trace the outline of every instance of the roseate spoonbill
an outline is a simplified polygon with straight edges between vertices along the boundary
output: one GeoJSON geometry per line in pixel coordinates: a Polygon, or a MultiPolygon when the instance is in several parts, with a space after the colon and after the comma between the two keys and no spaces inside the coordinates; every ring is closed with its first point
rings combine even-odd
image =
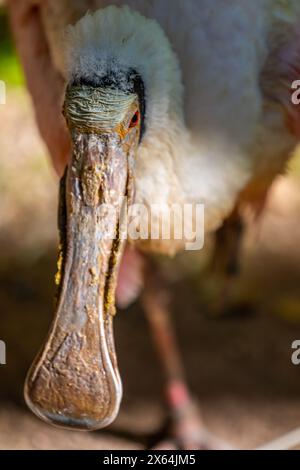
{"type": "MultiPolygon", "coordinates": [[[[55,317],[46,342],[27,377],[25,394],[28,405],[40,418],[57,425],[92,430],[107,426],[117,415],[121,398],[121,385],[115,353],[112,330],[117,270],[123,245],[120,234],[120,219],[99,210],[103,201],[117,207],[120,195],[148,206],[193,203],[205,203],[204,233],[218,232],[217,240],[228,257],[225,267],[229,275],[234,271],[242,227],[239,216],[241,205],[249,205],[259,214],[273,180],[284,168],[298,141],[300,132],[299,109],[292,101],[292,84],[300,75],[300,5],[298,0],[199,0],[163,2],[159,0],[130,0],[113,2],[102,0],[8,0],[12,27],[36,113],[37,122],[61,181],[59,228],[61,237],[58,281],[59,291],[55,317]],[[102,236],[113,223],[116,235],[114,240],[102,236]]],[[[139,290],[143,271],[145,275],[143,302],[167,376],[167,399],[175,421],[173,432],[184,449],[205,446],[206,438],[185,381],[183,369],[172,332],[166,293],[153,267],[135,251],[125,253],[120,270],[117,296],[123,304],[130,301],[139,290]]],[[[136,248],[172,255],[184,247],[184,241],[148,239],[135,244],[136,248]]]]}

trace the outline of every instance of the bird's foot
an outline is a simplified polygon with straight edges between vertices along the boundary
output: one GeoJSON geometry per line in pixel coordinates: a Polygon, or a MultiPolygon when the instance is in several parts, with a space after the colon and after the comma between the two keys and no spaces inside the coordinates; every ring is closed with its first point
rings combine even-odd
{"type": "MultiPolygon", "coordinates": [[[[189,397],[180,403],[177,398],[179,389],[177,384],[177,396],[175,401],[174,398],[168,400],[171,407],[171,413],[168,424],[161,433],[159,437],[152,448],[156,450],[228,450],[231,448],[227,443],[216,437],[205,428],[197,403],[189,397]]],[[[173,389],[174,392],[174,384],[173,389]]]]}
{"type": "Polygon", "coordinates": [[[229,450],[232,448],[226,443],[216,437],[207,430],[204,425],[195,404],[191,403],[185,410],[182,410],[180,414],[177,413],[171,416],[171,422],[166,429],[165,434],[161,440],[153,446],[153,450],[229,450]]]}

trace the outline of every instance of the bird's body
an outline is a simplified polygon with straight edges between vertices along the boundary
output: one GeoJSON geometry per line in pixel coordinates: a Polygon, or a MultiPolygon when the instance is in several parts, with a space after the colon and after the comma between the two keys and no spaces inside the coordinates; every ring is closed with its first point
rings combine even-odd
{"type": "MultiPolygon", "coordinates": [[[[283,170],[300,137],[300,111],[292,102],[292,82],[300,77],[300,5],[298,0],[198,0],[164,2],[160,0],[126,0],[122,1],[90,0],[28,0],[18,7],[16,1],[10,0],[12,23],[36,110],[37,120],[56,167],[61,173],[70,156],[69,134],[73,143],[73,157],[69,172],[68,230],[74,238],[65,263],[66,278],[61,291],[61,300],[47,347],[30,378],[31,395],[38,414],[59,423],[66,413],[66,423],[82,423],[82,403],[78,401],[78,389],[74,392],[48,368],[54,348],[77,350],[77,339],[72,337],[66,346],[70,323],[80,335],[87,315],[78,313],[78,297],[75,303],[73,293],[80,292],[78,285],[73,286],[81,243],[94,240],[100,228],[86,230],[82,220],[90,223],[88,207],[93,207],[93,222],[97,227],[99,194],[110,194],[103,182],[109,175],[103,154],[112,162],[124,163],[123,159],[113,160],[116,147],[121,157],[128,147],[133,153],[137,140],[137,132],[143,133],[135,154],[120,171],[121,177],[127,170],[129,182],[132,170],[135,183],[135,202],[153,207],[203,203],[206,220],[199,230],[210,233],[218,229],[237,205],[248,204],[258,211],[262,205],[272,181],[283,170]],[[56,395],[51,406],[40,391],[51,381],[52,390],[57,388],[76,403],[72,410],[62,411],[56,395]],[[108,126],[103,136],[103,122],[107,123],[107,109],[111,110],[116,96],[121,96],[115,126],[108,126]],[[136,123],[128,118],[143,114],[135,135],[132,130],[136,123]],[[139,91],[143,90],[143,97],[136,91],[134,79],[139,81],[139,91]],[[61,115],[63,101],[67,126],[61,115]],[[47,382],[43,374],[43,369],[48,369],[47,382]],[[101,99],[109,105],[103,108],[101,99]]],[[[91,272],[101,288],[100,275],[90,263],[97,258],[107,270],[103,289],[104,305],[91,292],[91,283],[84,287],[84,295],[92,297],[96,310],[100,308],[100,324],[110,339],[101,343],[101,353],[105,358],[106,379],[101,378],[98,387],[106,399],[118,395],[114,409],[111,400],[98,409],[96,424],[88,422],[85,426],[93,428],[100,422],[109,422],[116,414],[120,396],[120,386],[111,339],[111,325],[106,316],[110,311],[114,277],[110,275],[116,263],[115,253],[118,247],[109,247],[110,257],[108,265],[104,248],[88,250],[82,273],[83,285],[91,272]]],[[[154,240],[149,238],[143,247],[171,255],[184,247],[185,239],[154,240]]],[[[171,367],[172,386],[181,379],[180,367],[171,367]]],[[[73,367],[74,357],[54,360],[73,367]]],[[[118,190],[124,193],[127,186],[119,181],[118,190]]],[[[155,329],[165,338],[159,320],[155,329]]],[[[84,410],[91,406],[88,400],[84,410]]]]}
{"type": "MultiPolygon", "coordinates": [[[[279,52],[281,48],[288,47],[297,37],[297,26],[300,22],[300,8],[297,1],[257,0],[251,2],[235,0],[229,2],[204,0],[183,2],[175,0],[169,8],[161,1],[126,0],[113,2],[116,5],[128,5],[148,18],[155,19],[160,24],[177,56],[183,89],[183,100],[179,95],[178,122],[175,138],[163,145],[165,137],[157,135],[153,143],[136,163],[137,181],[137,202],[162,204],[205,203],[205,233],[219,227],[238,201],[241,191],[243,201],[259,206],[275,176],[283,170],[288,159],[295,147],[297,140],[288,127],[286,111],[280,102],[289,98],[289,89],[278,90],[282,95],[271,94],[271,89],[277,90],[281,87],[283,60],[279,52]]],[[[73,24],[89,11],[103,8],[112,2],[102,0],[54,1],[41,2],[42,19],[54,62],[62,76],[66,73],[63,61],[64,50],[61,39],[62,32],[68,24],[73,24]]],[[[178,242],[160,243],[152,241],[151,246],[162,251],[173,252],[182,247],[178,242]]],[[[174,83],[177,93],[181,94],[181,83],[174,83]]],[[[172,126],[173,115],[167,125],[172,126]]]]}

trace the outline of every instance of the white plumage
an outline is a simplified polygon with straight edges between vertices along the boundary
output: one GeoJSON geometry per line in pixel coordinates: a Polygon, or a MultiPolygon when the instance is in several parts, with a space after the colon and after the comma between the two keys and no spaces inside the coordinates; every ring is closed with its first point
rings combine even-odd
{"type": "MultiPolygon", "coordinates": [[[[41,6],[44,24],[54,62],[67,81],[78,74],[90,75],[103,73],[111,60],[115,59],[115,67],[134,67],[139,70],[145,82],[147,101],[146,133],[136,164],[137,202],[165,204],[191,202],[205,202],[205,232],[216,229],[233,208],[240,193],[254,176],[258,180],[271,182],[274,175],[283,169],[285,161],[295,147],[296,138],[287,130],[283,108],[264,93],[262,78],[269,81],[269,89],[279,85],[273,82],[281,66],[277,49],[292,42],[300,8],[296,1],[267,0],[239,1],[205,0],[173,1],[167,8],[164,1],[129,0],[125,2],[116,1],[116,5],[127,4],[145,17],[126,7],[122,9],[111,7],[84,16],[89,6],[92,11],[112,3],[105,1],[54,1],[45,1],[41,6]],[[60,39],[67,24],[75,22],[82,18],[68,33],[64,42],[60,39]],[[62,58],[67,55],[67,64],[62,58]]],[[[176,245],[163,243],[156,247],[161,250],[172,252],[176,245]]]]}

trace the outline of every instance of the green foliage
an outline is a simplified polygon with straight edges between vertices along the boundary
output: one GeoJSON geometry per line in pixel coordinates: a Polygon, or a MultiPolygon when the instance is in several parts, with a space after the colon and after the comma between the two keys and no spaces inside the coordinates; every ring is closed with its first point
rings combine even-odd
{"type": "Polygon", "coordinates": [[[16,53],[10,33],[8,20],[6,12],[4,7],[0,7],[0,80],[4,80],[8,87],[15,87],[23,85],[24,81],[21,67],[18,59],[16,53]]]}

